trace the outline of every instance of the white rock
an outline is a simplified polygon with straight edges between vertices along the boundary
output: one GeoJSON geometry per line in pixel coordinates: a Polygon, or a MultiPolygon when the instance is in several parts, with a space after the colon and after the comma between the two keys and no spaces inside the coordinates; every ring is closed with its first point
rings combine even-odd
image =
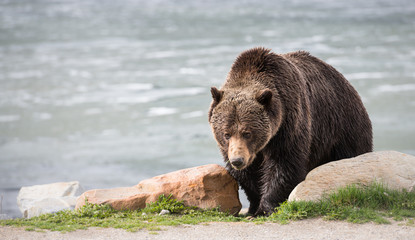
{"type": "Polygon", "coordinates": [[[321,198],[324,193],[328,193],[342,187],[353,184],[360,184],[367,185],[375,181],[384,184],[390,188],[400,190],[405,189],[409,191],[414,191],[415,181],[415,157],[410,155],[393,151],[383,151],[379,152],[374,152],[361,155],[354,158],[346,159],[328,163],[318,167],[309,172],[304,181],[297,185],[290,195],[288,201],[298,200],[315,201],[321,198]]]}
{"type": "Polygon", "coordinates": [[[170,211],[168,210],[163,210],[158,214],[161,215],[166,215],[170,214],[170,211]]]}
{"type": "Polygon", "coordinates": [[[62,182],[42,185],[38,185],[27,187],[22,187],[19,192],[17,199],[18,206],[24,217],[28,218],[40,215],[46,213],[51,213],[66,209],[73,209],[75,206],[77,197],[83,193],[83,190],[78,181],[72,182],[62,182]]]}
{"type": "Polygon", "coordinates": [[[76,204],[76,198],[78,197],[63,197],[61,198],[48,198],[42,199],[34,203],[29,209],[25,211],[24,216],[24,217],[29,218],[41,215],[41,214],[50,213],[54,213],[63,210],[69,209],[73,209],[74,208],[74,204],[71,205],[68,201],[67,203],[68,198],[73,198],[68,200],[73,203],[74,201],[76,204]]]}

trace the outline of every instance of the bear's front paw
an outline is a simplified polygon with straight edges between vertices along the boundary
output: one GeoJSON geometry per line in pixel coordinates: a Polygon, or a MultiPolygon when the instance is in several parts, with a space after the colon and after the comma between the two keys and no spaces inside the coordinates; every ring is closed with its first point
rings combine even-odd
{"type": "Polygon", "coordinates": [[[255,217],[262,216],[268,216],[272,214],[273,213],[273,209],[271,208],[265,208],[260,206],[257,211],[256,211],[254,215],[255,217]]]}
{"type": "Polygon", "coordinates": [[[258,208],[258,204],[255,205],[251,203],[251,204],[248,210],[248,214],[251,215],[255,215],[256,211],[257,213],[258,208]]]}

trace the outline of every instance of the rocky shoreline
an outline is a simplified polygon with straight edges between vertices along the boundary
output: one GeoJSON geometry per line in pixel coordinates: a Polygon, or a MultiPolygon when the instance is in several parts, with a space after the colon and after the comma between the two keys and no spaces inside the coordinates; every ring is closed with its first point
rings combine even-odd
{"type": "MultiPolygon", "coordinates": [[[[183,201],[188,205],[204,208],[212,208],[220,206],[223,211],[230,211],[236,215],[242,207],[239,200],[237,183],[230,176],[222,166],[212,164],[193,168],[185,169],[147,179],[132,187],[109,189],[98,189],[85,192],[79,182],[54,183],[21,188],[16,201],[24,218],[29,218],[46,213],[50,213],[82,206],[86,200],[91,203],[104,204],[109,204],[116,209],[135,209],[145,207],[146,203],[155,201],[160,194],[171,195],[175,199],[183,201]]],[[[380,182],[391,188],[401,190],[414,191],[415,181],[415,157],[410,155],[394,151],[371,152],[354,158],[327,163],[315,169],[308,174],[305,180],[294,189],[289,198],[291,200],[317,200],[325,193],[350,184],[369,184],[375,181],[380,182]]],[[[7,215],[1,214],[0,219],[6,219],[7,215]]]]}

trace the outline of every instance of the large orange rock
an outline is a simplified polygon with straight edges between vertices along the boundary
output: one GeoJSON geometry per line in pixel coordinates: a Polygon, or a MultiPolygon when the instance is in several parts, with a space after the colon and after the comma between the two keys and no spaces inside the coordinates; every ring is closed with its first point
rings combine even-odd
{"type": "Polygon", "coordinates": [[[237,183],[233,177],[229,175],[225,168],[215,164],[201,166],[180,170],[141,181],[138,185],[132,187],[128,187],[109,189],[101,189],[91,190],[84,193],[77,199],[76,210],[85,204],[85,198],[89,203],[98,204],[110,204],[114,209],[121,210],[129,209],[133,210],[145,207],[147,203],[155,202],[161,194],[168,195],[172,194],[172,198],[182,201],[187,206],[195,206],[201,208],[214,208],[219,207],[220,211],[238,214],[241,208],[238,192],[238,187],[237,183]]]}

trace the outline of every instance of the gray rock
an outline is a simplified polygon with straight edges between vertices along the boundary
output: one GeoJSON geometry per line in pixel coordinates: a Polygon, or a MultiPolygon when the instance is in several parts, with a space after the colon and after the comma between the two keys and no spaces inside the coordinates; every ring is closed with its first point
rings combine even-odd
{"type": "Polygon", "coordinates": [[[22,187],[19,192],[17,199],[17,203],[21,212],[25,218],[29,218],[40,215],[46,213],[51,213],[67,209],[73,209],[76,203],[77,197],[83,193],[83,190],[78,181],[72,182],[62,182],[42,185],[38,185],[27,187],[22,187]]]}
{"type": "Polygon", "coordinates": [[[361,155],[354,158],[346,159],[328,163],[316,168],[308,173],[305,180],[298,185],[291,193],[288,200],[291,201],[296,200],[315,201],[321,199],[324,193],[328,193],[342,187],[353,184],[360,184],[367,185],[376,182],[381,183],[392,189],[414,191],[415,181],[415,157],[410,155],[394,151],[383,151],[379,152],[374,152],[361,155]]]}

